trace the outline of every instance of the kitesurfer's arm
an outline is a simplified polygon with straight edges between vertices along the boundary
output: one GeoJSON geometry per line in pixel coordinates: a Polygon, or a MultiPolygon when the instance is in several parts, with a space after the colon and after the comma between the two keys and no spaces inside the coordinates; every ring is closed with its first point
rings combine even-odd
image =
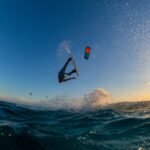
{"type": "Polygon", "coordinates": [[[63,81],[63,82],[74,79],[77,79],[74,77],[70,77],[72,78],[68,78],[64,80],[63,81]]]}
{"type": "Polygon", "coordinates": [[[68,73],[65,73],[65,74],[70,76],[71,74],[76,73],[76,69],[74,69],[68,73]]]}

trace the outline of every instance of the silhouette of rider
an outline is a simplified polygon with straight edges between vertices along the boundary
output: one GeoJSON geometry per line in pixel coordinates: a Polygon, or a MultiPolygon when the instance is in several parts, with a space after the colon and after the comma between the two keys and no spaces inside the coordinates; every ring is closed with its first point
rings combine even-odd
{"type": "Polygon", "coordinates": [[[71,57],[70,57],[65,64],[58,74],[58,79],[59,83],[70,80],[75,79],[77,78],[73,77],[67,78],[69,76],[74,73],[76,73],[76,69],[74,69],[68,73],[65,72],[67,67],[69,63],[72,59],[71,57]]]}

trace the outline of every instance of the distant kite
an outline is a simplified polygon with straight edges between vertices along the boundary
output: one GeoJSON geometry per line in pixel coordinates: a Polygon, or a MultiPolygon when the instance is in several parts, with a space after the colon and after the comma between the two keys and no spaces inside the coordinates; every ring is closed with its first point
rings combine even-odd
{"type": "Polygon", "coordinates": [[[85,48],[84,59],[87,59],[88,60],[90,55],[91,49],[90,47],[87,47],[85,48]]]}
{"type": "Polygon", "coordinates": [[[30,92],[29,95],[32,96],[32,92],[30,92]]]}

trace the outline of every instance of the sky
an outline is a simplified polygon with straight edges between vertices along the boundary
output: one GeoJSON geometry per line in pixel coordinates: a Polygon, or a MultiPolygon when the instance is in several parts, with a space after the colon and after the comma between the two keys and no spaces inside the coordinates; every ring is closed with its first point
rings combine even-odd
{"type": "MultiPolygon", "coordinates": [[[[79,97],[84,95],[97,88],[102,88],[108,91],[116,101],[131,100],[146,100],[150,99],[150,0],[91,0],[40,0],[0,0],[0,71],[0,96],[25,97],[29,98],[29,92],[32,92],[32,98],[36,100],[39,99],[44,99],[46,95],[50,98],[60,96],[79,97]],[[70,81],[60,84],[58,81],[57,76],[59,71],[69,57],[65,49],[65,46],[69,47],[73,54],[75,60],[78,67],[80,76],[75,80],[70,81]],[[91,54],[89,60],[83,59],[84,51],[86,46],[91,46],[91,54]]],[[[68,70],[72,69],[70,64],[68,70]]]]}

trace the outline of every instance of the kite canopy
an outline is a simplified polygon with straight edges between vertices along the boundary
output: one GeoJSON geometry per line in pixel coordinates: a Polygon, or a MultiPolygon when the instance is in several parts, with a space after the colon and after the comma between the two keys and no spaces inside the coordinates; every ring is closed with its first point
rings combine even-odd
{"type": "Polygon", "coordinates": [[[88,60],[90,55],[91,49],[90,47],[87,47],[85,48],[84,59],[87,59],[88,60]]]}

